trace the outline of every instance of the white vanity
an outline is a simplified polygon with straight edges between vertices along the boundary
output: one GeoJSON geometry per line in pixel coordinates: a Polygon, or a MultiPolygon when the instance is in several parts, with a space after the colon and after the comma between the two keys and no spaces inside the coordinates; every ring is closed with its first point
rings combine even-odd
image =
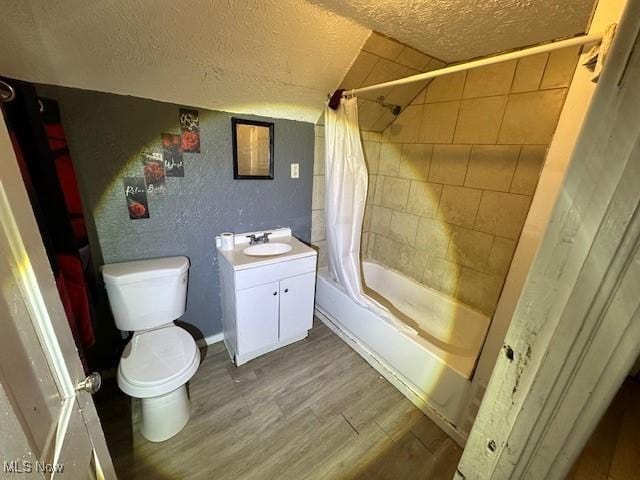
{"type": "Polygon", "coordinates": [[[223,249],[221,237],[216,237],[221,289],[224,344],[236,365],[240,365],[265,353],[305,338],[312,325],[314,306],[317,252],[292,236],[290,229],[284,228],[263,232],[253,232],[233,235],[233,245],[228,249],[223,249]]]}

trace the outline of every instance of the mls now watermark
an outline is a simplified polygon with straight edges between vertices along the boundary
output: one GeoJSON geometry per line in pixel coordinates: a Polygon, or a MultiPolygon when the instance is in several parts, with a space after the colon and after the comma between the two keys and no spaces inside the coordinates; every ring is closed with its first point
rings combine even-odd
{"type": "Polygon", "coordinates": [[[16,460],[12,461],[3,461],[3,469],[4,473],[11,473],[15,474],[28,473],[63,473],[64,469],[64,464],[53,464],[49,463],[16,460]]]}

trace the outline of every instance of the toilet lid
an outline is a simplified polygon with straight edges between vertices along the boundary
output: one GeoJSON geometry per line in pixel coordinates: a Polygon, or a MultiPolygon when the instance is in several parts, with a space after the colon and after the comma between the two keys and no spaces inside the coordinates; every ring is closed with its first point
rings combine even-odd
{"type": "Polygon", "coordinates": [[[170,326],[135,334],[124,350],[120,362],[120,372],[127,381],[135,385],[146,386],[165,382],[179,375],[188,369],[195,360],[198,350],[194,340],[188,332],[178,326],[170,326]]]}

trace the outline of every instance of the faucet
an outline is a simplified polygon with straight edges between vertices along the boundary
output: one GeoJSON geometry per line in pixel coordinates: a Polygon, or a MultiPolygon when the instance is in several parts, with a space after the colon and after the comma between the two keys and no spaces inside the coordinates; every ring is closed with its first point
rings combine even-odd
{"type": "Polygon", "coordinates": [[[254,234],[246,236],[250,241],[250,245],[252,245],[264,243],[269,243],[269,235],[271,235],[271,232],[265,232],[260,236],[256,237],[256,235],[254,234]]]}

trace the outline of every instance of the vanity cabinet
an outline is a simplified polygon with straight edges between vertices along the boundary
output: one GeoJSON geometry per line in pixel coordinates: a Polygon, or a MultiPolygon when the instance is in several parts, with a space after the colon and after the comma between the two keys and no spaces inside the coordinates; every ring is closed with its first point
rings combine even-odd
{"type": "Polygon", "coordinates": [[[240,365],[263,354],[307,337],[313,321],[317,254],[314,250],[291,237],[298,244],[291,255],[279,255],[268,258],[256,259],[252,262],[240,258],[242,246],[238,247],[238,252],[219,252],[219,261],[224,339],[225,345],[236,365],[240,365]]]}

